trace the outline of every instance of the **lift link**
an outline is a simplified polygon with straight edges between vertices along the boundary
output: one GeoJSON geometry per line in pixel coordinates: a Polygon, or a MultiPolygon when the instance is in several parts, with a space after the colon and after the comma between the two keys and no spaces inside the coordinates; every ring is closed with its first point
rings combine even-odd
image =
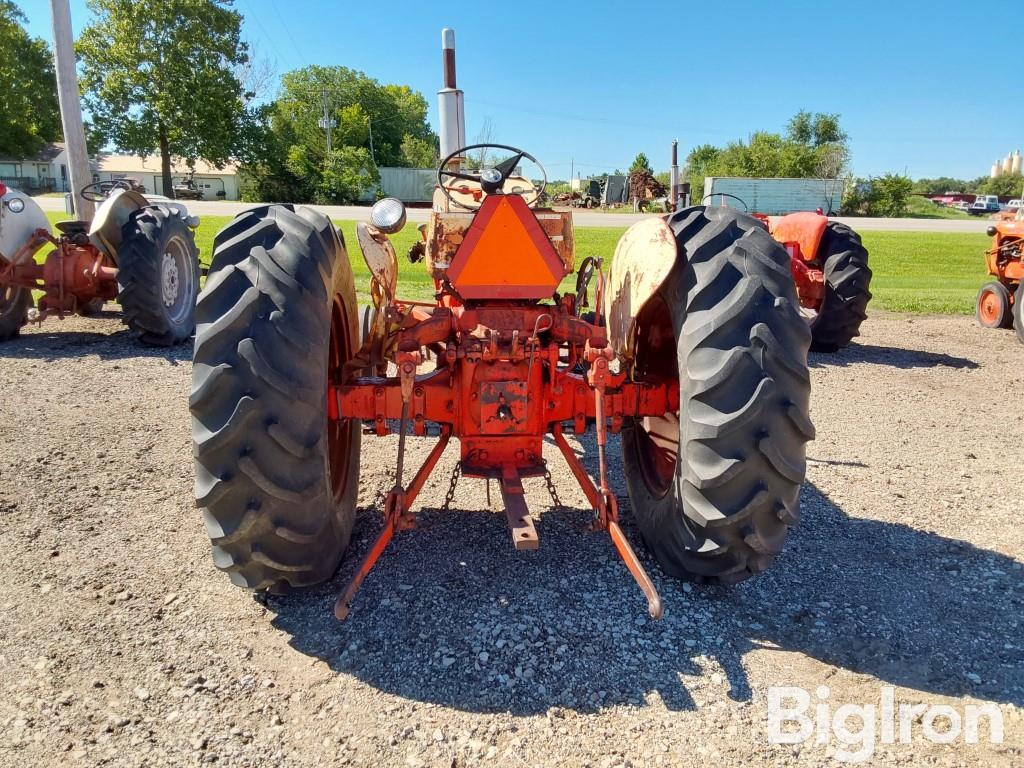
{"type": "Polygon", "coordinates": [[[599,470],[599,490],[595,527],[608,531],[616,550],[648,600],[648,612],[652,619],[660,619],[663,615],[663,603],[654,585],[619,526],[617,498],[608,485],[606,452],[607,440],[607,425],[604,407],[605,389],[610,373],[608,367],[611,352],[606,343],[592,347],[589,342],[584,353],[589,364],[588,381],[595,393],[595,420],[599,470]]]}
{"type": "Polygon", "coordinates": [[[443,426],[440,438],[408,487],[403,487],[405,445],[409,419],[409,408],[419,352],[401,354],[404,359],[399,363],[402,397],[402,412],[400,422],[399,443],[394,486],[386,497],[383,528],[346,588],[336,600],[334,611],[337,620],[344,620],[349,615],[356,592],[397,531],[415,528],[415,519],[411,514],[411,506],[447,445],[451,434],[450,428],[443,426]]]}

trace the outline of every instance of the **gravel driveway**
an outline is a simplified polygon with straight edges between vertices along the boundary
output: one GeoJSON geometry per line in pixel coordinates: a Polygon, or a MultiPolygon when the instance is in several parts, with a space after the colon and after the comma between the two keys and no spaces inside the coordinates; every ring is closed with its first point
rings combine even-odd
{"type": "MultiPolygon", "coordinates": [[[[212,565],[201,520],[192,504],[189,420],[190,348],[157,352],[135,346],[110,312],[96,319],[53,320],[0,347],[0,386],[6,394],[0,440],[0,765],[377,765],[396,766],[831,765],[840,741],[827,732],[823,743],[769,744],[766,703],[770,686],[828,689],[827,705],[876,704],[889,685],[897,704],[997,705],[1005,729],[1002,744],[988,744],[986,719],[977,745],[931,743],[914,721],[909,744],[874,744],[871,765],[1021,765],[1024,761],[1024,539],[1020,493],[1024,351],[1009,332],[981,330],[970,319],[873,314],[859,344],[836,356],[812,356],[817,441],[811,444],[801,523],[772,571],[730,590],[668,581],[648,562],[667,605],[663,622],[647,620],[644,600],[604,535],[582,532],[584,499],[552,449],[555,480],[565,508],[552,510],[541,480],[526,481],[542,544],[537,552],[514,552],[502,514],[488,510],[482,482],[461,481],[452,512],[439,512],[456,451],[451,447],[422,495],[424,529],[399,535],[363,586],[347,624],[334,622],[331,602],[355,564],[351,555],[333,583],[312,591],[262,602],[232,586],[212,565]]],[[[380,525],[377,510],[391,475],[397,440],[366,437],[354,555],[363,553],[380,525]]],[[[610,451],[628,533],[635,539],[614,442],[610,451]]],[[[426,454],[430,441],[413,438],[407,467],[426,454]]],[[[579,446],[594,465],[593,444],[579,446]]]]}

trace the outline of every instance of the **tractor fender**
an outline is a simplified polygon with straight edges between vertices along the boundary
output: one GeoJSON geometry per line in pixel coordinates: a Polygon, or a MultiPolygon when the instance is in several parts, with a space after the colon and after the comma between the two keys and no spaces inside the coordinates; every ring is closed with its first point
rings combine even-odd
{"type": "Polygon", "coordinates": [[[634,340],[636,320],[647,302],[657,291],[676,263],[678,251],[675,236],[662,217],[641,220],[629,228],[617,243],[604,292],[604,311],[609,342],[617,355],[626,360],[631,360],[635,349],[634,340]]]}
{"type": "Polygon", "coordinates": [[[48,219],[38,204],[29,196],[17,190],[8,188],[0,204],[0,257],[11,258],[15,252],[29,241],[33,232],[39,228],[51,232],[48,219]],[[24,209],[19,213],[12,212],[5,204],[12,199],[21,199],[24,203],[24,209]]]}
{"type": "Polygon", "coordinates": [[[772,219],[769,229],[774,239],[782,244],[793,243],[798,244],[800,255],[803,261],[810,262],[817,258],[818,250],[828,222],[828,218],[821,214],[813,212],[796,212],[772,219]]]}
{"type": "Polygon", "coordinates": [[[371,294],[378,309],[382,306],[382,302],[391,303],[395,296],[397,280],[397,256],[393,245],[387,235],[369,224],[361,222],[356,225],[357,240],[365,262],[371,275],[371,294]]]}

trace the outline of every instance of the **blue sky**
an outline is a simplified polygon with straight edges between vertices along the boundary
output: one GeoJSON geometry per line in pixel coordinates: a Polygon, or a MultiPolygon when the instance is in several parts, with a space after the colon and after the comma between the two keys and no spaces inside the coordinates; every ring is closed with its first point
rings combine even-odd
{"type": "MultiPolygon", "coordinates": [[[[440,85],[440,28],[456,29],[460,86],[466,92],[467,136],[473,140],[485,118],[494,123],[493,140],[526,148],[547,166],[550,178],[568,178],[571,163],[585,175],[628,165],[638,151],[646,152],[657,169],[668,168],[670,140],[678,137],[682,154],[701,142],[721,144],[759,129],[782,130],[787,118],[800,109],[840,113],[850,141],[854,171],[860,175],[906,172],[915,177],[947,175],[970,178],[986,175],[993,160],[1024,145],[1024,54],[1019,43],[1020,4],[989,1],[978,6],[963,2],[720,2],[681,3],[577,2],[427,2],[344,0],[236,0],[235,6],[245,17],[244,36],[280,73],[309,64],[338,64],[360,70],[381,81],[408,84],[427,96],[436,130],[436,92],[440,85]]],[[[33,34],[51,39],[48,0],[20,0],[33,34]]],[[[76,32],[89,22],[84,0],[71,0],[76,32]]]]}

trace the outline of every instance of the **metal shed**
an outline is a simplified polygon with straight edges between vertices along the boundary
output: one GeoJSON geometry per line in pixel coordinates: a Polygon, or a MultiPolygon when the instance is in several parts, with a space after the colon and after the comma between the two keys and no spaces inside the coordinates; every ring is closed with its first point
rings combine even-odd
{"type": "MultiPolygon", "coordinates": [[[[436,171],[429,169],[419,169],[399,167],[378,167],[380,181],[378,187],[383,196],[394,197],[406,203],[428,203],[432,200],[434,188],[436,184],[436,171]]],[[[372,190],[363,195],[363,200],[368,202],[375,199],[376,190],[372,190]]]]}
{"type": "MultiPolygon", "coordinates": [[[[704,187],[705,201],[712,204],[719,204],[712,196],[721,194],[732,195],[744,201],[750,210],[769,215],[781,215],[798,211],[812,211],[820,208],[827,214],[838,212],[844,194],[845,182],[841,179],[794,178],[706,177],[704,187]]],[[[734,199],[724,198],[723,204],[741,208],[734,199]]]]}

